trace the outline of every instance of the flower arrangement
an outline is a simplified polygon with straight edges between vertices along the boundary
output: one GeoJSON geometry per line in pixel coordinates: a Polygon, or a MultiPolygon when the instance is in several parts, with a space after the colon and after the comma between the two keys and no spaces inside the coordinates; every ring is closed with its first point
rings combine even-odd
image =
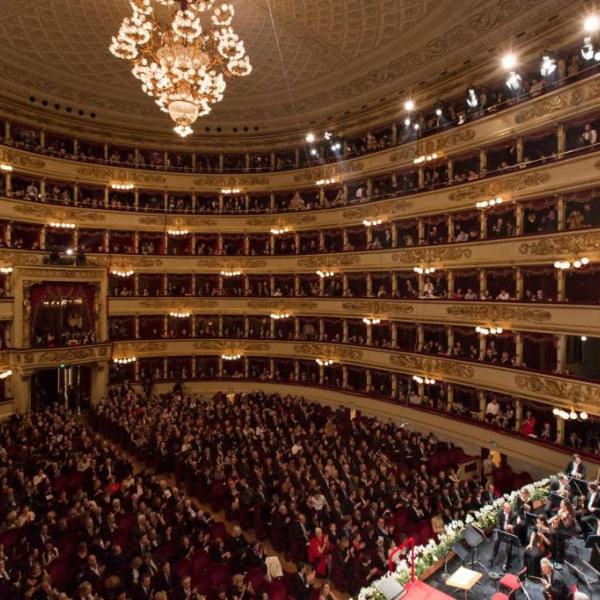
{"type": "MultiPolygon", "coordinates": [[[[472,525],[484,530],[495,526],[499,513],[502,509],[503,503],[508,502],[514,506],[520,491],[528,491],[532,501],[545,500],[548,496],[549,483],[556,477],[550,477],[527,485],[520,489],[507,494],[478,510],[466,515],[465,520],[456,520],[446,525],[443,533],[439,534],[437,542],[433,537],[426,544],[414,547],[415,565],[415,574],[417,578],[437,562],[443,560],[454,544],[460,540],[466,528],[472,525]]],[[[398,562],[395,573],[397,581],[402,584],[408,583],[411,575],[410,563],[405,559],[398,562]]],[[[358,596],[358,600],[385,600],[385,596],[379,592],[374,584],[361,590],[358,596]]]]}

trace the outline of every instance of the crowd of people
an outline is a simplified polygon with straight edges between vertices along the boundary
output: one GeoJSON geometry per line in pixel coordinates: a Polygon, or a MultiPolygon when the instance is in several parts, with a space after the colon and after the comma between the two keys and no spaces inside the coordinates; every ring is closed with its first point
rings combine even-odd
{"type": "Polygon", "coordinates": [[[400,426],[363,417],[351,420],[344,410],[335,411],[299,398],[246,394],[233,398],[218,394],[209,402],[177,391],[170,394],[141,396],[126,388],[111,393],[94,408],[101,430],[116,436],[149,460],[161,471],[176,472],[181,481],[191,482],[189,491],[218,509],[223,508],[227,517],[238,522],[243,528],[253,527],[258,538],[268,535],[274,547],[295,562],[309,563],[319,577],[330,577],[338,589],[354,592],[383,573],[389,550],[408,533],[425,541],[446,524],[496,497],[493,485],[483,486],[478,480],[461,480],[451,463],[441,457],[465,458],[461,451],[437,440],[433,434],[412,433],[400,426]]]}

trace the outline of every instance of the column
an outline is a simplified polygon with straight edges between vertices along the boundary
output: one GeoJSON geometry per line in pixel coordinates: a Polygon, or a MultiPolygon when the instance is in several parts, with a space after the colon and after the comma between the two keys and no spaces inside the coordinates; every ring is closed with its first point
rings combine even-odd
{"type": "Polygon", "coordinates": [[[515,431],[519,432],[521,430],[523,419],[523,401],[517,397],[515,400],[515,431]]]}
{"type": "Polygon", "coordinates": [[[218,289],[219,295],[222,295],[223,289],[223,284],[224,278],[223,276],[219,274],[218,277],[218,289]]]}
{"type": "Polygon", "coordinates": [[[390,324],[391,328],[391,345],[393,349],[397,348],[398,331],[398,327],[396,322],[393,322],[390,324]]]}
{"type": "Polygon", "coordinates": [[[91,373],[91,401],[92,405],[96,404],[106,393],[108,385],[108,362],[102,362],[92,366],[91,373]]]}
{"type": "Polygon", "coordinates": [[[486,274],[484,269],[480,269],[478,272],[479,277],[480,297],[484,297],[483,296],[487,290],[487,281],[486,274]]]}
{"type": "Polygon", "coordinates": [[[447,326],[447,353],[449,356],[454,345],[454,331],[452,326],[447,326]]]}
{"type": "Polygon", "coordinates": [[[5,244],[9,249],[12,245],[12,224],[11,222],[7,222],[5,229],[5,244]]]}
{"type": "Polygon", "coordinates": [[[219,355],[218,362],[218,378],[222,378],[223,374],[223,360],[219,355]]]}
{"type": "Polygon", "coordinates": [[[420,353],[423,349],[425,340],[424,331],[423,325],[419,324],[417,326],[417,349],[420,353]]]}
{"type": "Polygon", "coordinates": [[[566,128],[564,123],[559,123],[557,131],[557,152],[559,156],[563,154],[566,150],[566,128]]]}
{"type": "Polygon", "coordinates": [[[349,294],[349,277],[347,273],[342,274],[343,292],[343,296],[348,298],[349,294]]]}
{"type": "Polygon", "coordinates": [[[515,275],[516,287],[515,285],[516,293],[516,299],[521,302],[523,298],[523,277],[521,269],[517,267],[515,270],[515,275]]]}
{"type": "Polygon", "coordinates": [[[515,343],[516,365],[519,366],[523,363],[523,341],[522,336],[520,332],[515,332],[515,343]]]}
{"type": "Polygon", "coordinates": [[[453,405],[454,401],[454,385],[450,383],[448,384],[447,385],[447,400],[446,411],[451,413],[453,405]]]}
{"type": "Polygon", "coordinates": [[[367,346],[372,346],[372,337],[373,332],[372,330],[373,326],[371,324],[367,324],[369,325],[366,325],[366,342],[367,346]]]}
{"type": "Polygon", "coordinates": [[[366,393],[370,393],[371,392],[372,382],[372,374],[370,369],[366,370],[365,384],[366,390],[365,388],[366,393]]]}
{"type": "Polygon", "coordinates": [[[425,386],[424,382],[420,382],[422,383],[418,383],[417,388],[417,394],[419,398],[423,401],[425,394],[425,386]]]}
{"type": "Polygon", "coordinates": [[[44,224],[41,229],[40,234],[40,249],[45,250],[46,248],[45,244],[46,240],[46,232],[47,228],[44,224]]]}
{"type": "Polygon", "coordinates": [[[103,148],[104,158],[105,161],[108,161],[109,155],[109,147],[108,142],[104,142],[103,148]]]}
{"type": "Polygon", "coordinates": [[[325,326],[324,319],[323,317],[319,317],[319,339],[320,341],[324,341],[325,333],[325,326]]]}
{"type": "Polygon", "coordinates": [[[108,186],[104,188],[104,208],[108,208],[109,206],[110,200],[109,193],[110,195],[109,188],[108,186]]]}
{"type": "Polygon", "coordinates": [[[343,249],[346,250],[344,249],[348,248],[349,241],[348,237],[348,233],[347,229],[344,228],[342,231],[343,239],[343,249]]]}
{"type": "Polygon", "coordinates": [[[300,277],[297,273],[294,277],[294,296],[298,297],[300,294],[300,277]]]}
{"type": "Polygon", "coordinates": [[[246,357],[245,356],[243,360],[244,364],[244,375],[245,379],[248,379],[249,377],[249,359],[246,357]]]}
{"type": "Polygon", "coordinates": [[[557,345],[556,343],[557,356],[557,370],[560,374],[566,369],[567,343],[567,337],[564,333],[556,336],[557,345]]]}
{"type": "Polygon", "coordinates": [[[372,275],[371,273],[367,273],[366,288],[366,293],[367,297],[372,297],[373,295],[373,286],[372,275]]]}
{"type": "Polygon", "coordinates": [[[392,144],[393,146],[397,145],[397,133],[398,135],[397,126],[395,122],[392,126],[392,144]]]}
{"type": "Polygon", "coordinates": [[[558,223],[557,223],[559,231],[565,230],[566,226],[566,214],[564,196],[560,194],[557,198],[557,217],[558,223]]]}
{"type": "Polygon", "coordinates": [[[140,195],[139,190],[140,189],[136,188],[134,190],[134,209],[135,211],[139,211],[140,204],[139,203],[139,197],[140,195]]]}
{"type": "Polygon", "coordinates": [[[109,253],[110,251],[110,232],[109,230],[105,230],[103,234],[103,242],[104,252],[109,253]]]}
{"type": "Polygon", "coordinates": [[[371,178],[368,178],[366,184],[367,197],[369,198],[372,197],[373,189],[373,182],[371,178]]]}
{"type": "Polygon", "coordinates": [[[448,297],[452,298],[452,297],[454,293],[454,273],[452,270],[448,270],[447,273],[447,281],[448,293],[448,297]]]}
{"type": "Polygon", "coordinates": [[[394,297],[397,295],[398,287],[398,281],[397,276],[395,272],[391,272],[391,287],[392,297],[394,297]]]}
{"type": "Polygon", "coordinates": [[[557,269],[556,275],[557,279],[557,300],[560,302],[564,302],[566,297],[565,282],[565,271],[561,269],[557,269]]]}
{"type": "Polygon", "coordinates": [[[80,183],[76,182],[73,185],[73,201],[74,205],[78,205],[79,203],[79,184],[80,183]]]}
{"type": "Polygon", "coordinates": [[[481,333],[479,335],[479,360],[483,360],[485,356],[487,343],[487,336],[481,333]]]}
{"type": "Polygon", "coordinates": [[[390,379],[391,381],[391,396],[393,399],[397,399],[398,391],[398,375],[395,373],[391,373],[390,379]]]}
{"type": "Polygon", "coordinates": [[[272,275],[270,275],[269,280],[270,295],[273,296],[275,289],[275,277],[272,275]]]}
{"type": "Polygon", "coordinates": [[[30,410],[31,396],[31,374],[15,373],[11,377],[11,385],[13,389],[14,405],[16,413],[24,413],[30,410]]]}
{"type": "Polygon", "coordinates": [[[485,418],[486,404],[486,400],[485,393],[482,389],[478,391],[479,403],[479,419],[482,420],[485,418]]]}
{"type": "Polygon", "coordinates": [[[224,166],[224,155],[225,154],[221,153],[219,155],[219,171],[222,172],[223,172],[224,166]]]}
{"type": "Polygon", "coordinates": [[[524,158],[524,148],[523,139],[522,137],[518,137],[516,141],[516,158],[517,164],[519,164],[523,162],[524,158]]]}
{"type": "Polygon", "coordinates": [[[134,296],[137,297],[140,295],[139,292],[139,274],[135,273],[137,274],[134,274],[134,296]]]}
{"type": "Polygon", "coordinates": [[[40,181],[40,186],[39,191],[41,203],[46,201],[46,178],[42,177],[40,181]]]}
{"type": "Polygon", "coordinates": [[[276,236],[272,234],[271,234],[269,238],[269,251],[271,255],[275,255],[276,245],[276,236]]]}
{"type": "Polygon", "coordinates": [[[447,229],[448,233],[447,240],[449,243],[453,242],[454,238],[455,238],[454,227],[454,219],[453,217],[450,213],[447,218],[447,229]]]}
{"type": "Polygon", "coordinates": [[[418,187],[421,188],[424,186],[425,178],[425,170],[423,165],[420,165],[417,170],[418,178],[418,187]]]}
{"type": "Polygon", "coordinates": [[[321,277],[319,283],[319,296],[323,297],[324,296],[325,284],[325,278],[323,277],[321,277]]]}
{"type": "Polygon", "coordinates": [[[295,254],[300,254],[300,234],[296,232],[294,235],[295,254]]]}
{"type": "Polygon", "coordinates": [[[166,314],[163,318],[163,333],[162,337],[167,339],[169,331],[168,330],[168,317],[166,314]]]}
{"type": "Polygon", "coordinates": [[[6,141],[10,141],[12,140],[11,129],[11,121],[7,119],[5,122],[4,133],[4,137],[6,141]]]}
{"type": "Polygon", "coordinates": [[[343,332],[342,339],[343,343],[348,343],[348,331],[349,329],[348,325],[348,321],[345,319],[343,319],[342,324],[343,332]]]}
{"type": "Polygon", "coordinates": [[[134,231],[134,253],[137,254],[139,253],[139,231],[135,230],[137,231],[134,231]]]}
{"type": "Polygon", "coordinates": [[[556,443],[560,444],[564,444],[565,434],[564,426],[565,422],[561,417],[555,417],[556,423],[556,443]]]}
{"type": "Polygon", "coordinates": [[[134,339],[140,339],[140,322],[139,317],[137,314],[134,318],[134,339]]]}
{"type": "MultiPolygon", "coordinates": [[[[197,325],[197,323],[195,315],[192,315],[191,320],[191,337],[194,338],[196,337],[197,325]]],[[[193,367],[191,371],[195,372],[195,367],[193,367]]],[[[195,361],[195,355],[193,358],[194,358],[195,361]]]]}
{"type": "Polygon", "coordinates": [[[423,241],[425,240],[425,224],[423,220],[419,218],[418,223],[418,242],[419,244],[423,241]]]}
{"type": "Polygon", "coordinates": [[[343,388],[347,388],[348,384],[348,373],[346,365],[342,365],[342,386],[343,388]]]}
{"type": "Polygon", "coordinates": [[[373,236],[372,228],[371,227],[367,227],[367,248],[370,248],[371,244],[372,244],[373,236]]]}
{"type": "Polygon", "coordinates": [[[275,339],[275,319],[271,318],[270,321],[270,331],[269,335],[271,339],[275,339]]]}
{"type": "Polygon", "coordinates": [[[448,180],[451,184],[453,180],[453,171],[454,163],[453,159],[449,158],[448,157],[447,164],[448,180]]]}
{"type": "Polygon", "coordinates": [[[219,315],[218,318],[218,337],[221,338],[223,337],[223,315],[219,315]]]}
{"type": "Polygon", "coordinates": [[[296,340],[300,339],[300,330],[301,332],[300,324],[300,320],[298,317],[294,317],[294,337],[296,340]]]}
{"type": "Polygon", "coordinates": [[[164,296],[168,295],[168,276],[165,272],[165,274],[163,274],[163,282],[162,280],[163,286],[163,294],[164,296]]]}
{"type": "Polygon", "coordinates": [[[298,360],[294,360],[294,380],[295,382],[299,382],[300,378],[300,365],[298,360]]]}
{"type": "Polygon", "coordinates": [[[487,238],[487,218],[486,213],[483,209],[480,213],[480,237],[482,240],[487,238]]]}
{"type": "Polygon", "coordinates": [[[479,151],[480,169],[480,173],[482,174],[486,172],[487,172],[487,152],[485,148],[480,148],[479,151]]]}
{"type": "Polygon", "coordinates": [[[6,172],[5,175],[5,190],[6,196],[10,197],[12,193],[12,175],[10,172],[6,172]]]}
{"type": "Polygon", "coordinates": [[[223,194],[219,194],[218,199],[219,209],[219,213],[223,213],[224,207],[224,198],[223,194]]]}
{"type": "Polygon", "coordinates": [[[392,248],[397,248],[398,246],[398,233],[397,224],[394,222],[392,222],[391,227],[392,248]]]}
{"type": "Polygon", "coordinates": [[[318,241],[319,251],[323,253],[325,246],[325,235],[323,231],[319,229],[318,236],[318,241]]]}

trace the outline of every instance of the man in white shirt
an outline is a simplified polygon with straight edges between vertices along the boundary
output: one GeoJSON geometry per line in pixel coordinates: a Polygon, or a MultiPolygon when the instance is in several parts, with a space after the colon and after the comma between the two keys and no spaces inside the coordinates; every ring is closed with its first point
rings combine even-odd
{"type": "Polygon", "coordinates": [[[500,412],[500,405],[497,399],[493,398],[486,406],[486,415],[490,421],[494,420],[500,412]]]}
{"type": "Polygon", "coordinates": [[[593,129],[590,123],[588,123],[584,126],[584,130],[581,137],[582,141],[582,145],[586,146],[590,146],[596,144],[597,140],[597,130],[593,129]]]}

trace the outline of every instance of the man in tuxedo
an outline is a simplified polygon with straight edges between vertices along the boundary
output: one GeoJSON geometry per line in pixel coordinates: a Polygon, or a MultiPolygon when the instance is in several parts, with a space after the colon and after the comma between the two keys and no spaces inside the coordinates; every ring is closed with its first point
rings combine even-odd
{"type": "Polygon", "coordinates": [[[584,539],[594,532],[598,518],[600,517],[600,495],[597,483],[590,483],[588,486],[588,491],[585,502],[584,510],[580,513],[578,513],[578,519],[584,539]]]}
{"type": "Polygon", "coordinates": [[[570,597],[570,592],[569,588],[558,573],[554,571],[551,561],[543,557],[540,562],[544,589],[552,600],[568,600],[570,597]]]}
{"type": "Polygon", "coordinates": [[[311,566],[300,561],[297,565],[297,572],[293,575],[291,584],[293,597],[297,600],[310,600],[312,592],[312,584],[314,580],[315,573],[311,566]]]}
{"type": "Polygon", "coordinates": [[[584,481],[586,477],[586,468],[578,454],[574,454],[571,462],[568,463],[565,473],[570,479],[570,490],[573,495],[582,495],[582,486],[578,485],[578,481],[584,481]]]}
{"type": "Polygon", "coordinates": [[[154,591],[151,586],[151,578],[149,574],[145,573],[141,578],[139,583],[135,584],[132,589],[132,600],[150,600],[153,596],[154,591]]]}
{"type": "MultiPolygon", "coordinates": [[[[513,535],[515,535],[515,530],[517,523],[517,515],[512,510],[510,503],[506,502],[503,506],[503,510],[499,513],[497,523],[497,529],[513,535]]],[[[509,544],[506,553],[506,561],[503,567],[505,571],[509,569],[512,559],[513,545],[509,544]]],[[[502,542],[499,536],[497,534],[495,542],[490,566],[494,565],[500,545],[502,542]]]]}

